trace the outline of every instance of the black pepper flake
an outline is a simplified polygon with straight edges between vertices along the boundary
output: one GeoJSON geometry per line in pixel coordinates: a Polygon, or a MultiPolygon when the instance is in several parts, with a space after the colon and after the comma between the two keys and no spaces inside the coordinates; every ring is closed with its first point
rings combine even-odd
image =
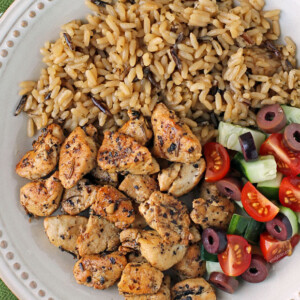
{"type": "Polygon", "coordinates": [[[71,147],[69,144],[66,144],[65,148],[68,149],[71,147]]]}
{"type": "Polygon", "coordinates": [[[136,185],[133,187],[137,190],[139,190],[139,187],[136,185]]]}
{"type": "Polygon", "coordinates": [[[188,150],[189,153],[191,153],[195,150],[194,147],[190,147],[188,150]]]}
{"type": "Polygon", "coordinates": [[[171,143],[171,144],[167,150],[168,153],[170,153],[174,151],[177,147],[178,146],[174,143],[171,143]]]}
{"type": "Polygon", "coordinates": [[[110,261],[113,265],[117,262],[116,261],[112,256],[110,259],[110,261]]]}
{"type": "Polygon", "coordinates": [[[105,279],[102,275],[100,278],[100,283],[102,286],[105,282],[105,279]]]}
{"type": "Polygon", "coordinates": [[[89,283],[92,281],[92,277],[90,276],[89,275],[86,279],[86,282],[89,283]]]}
{"type": "Polygon", "coordinates": [[[195,167],[193,168],[198,168],[200,166],[197,164],[192,165],[195,167]]]}
{"type": "Polygon", "coordinates": [[[167,214],[165,212],[163,215],[164,218],[167,218],[167,214]]]}
{"type": "Polygon", "coordinates": [[[82,270],[80,271],[84,271],[84,268],[82,263],[79,263],[79,268],[82,270]]]}

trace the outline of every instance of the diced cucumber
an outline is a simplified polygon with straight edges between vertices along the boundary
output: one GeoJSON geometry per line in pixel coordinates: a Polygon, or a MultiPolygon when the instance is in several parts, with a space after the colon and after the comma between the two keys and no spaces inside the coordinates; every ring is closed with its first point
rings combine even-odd
{"type": "Polygon", "coordinates": [[[205,249],[203,245],[201,245],[201,260],[203,260],[213,262],[218,262],[218,256],[215,254],[208,253],[205,249]]]}
{"type": "Polygon", "coordinates": [[[237,214],[233,214],[228,229],[228,234],[234,234],[243,236],[245,232],[249,222],[249,218],[247,218],[237,214]]]}
{"type": "Polygon", "coordinates": [[[285,113],[288,124],[293,123],[300,123],[300,109],[298,108],[285,105],[283,105],[281,106],[285,113]]]}
{"type": "Polygon", "coordinates": [[[257,189],[265,196],[269,199],[272,200],[278,200],[279,198],[279,189],[283,176],[283,174],[278,172],[275,179],[262,182],[259,182],[257,185],[257,189]]]}
{"type": "Polygon", "coordinates": [[[265,228],[265,224],[261,222],[258,222],[253,219],[249,217],[245,217],[240,215],[234,214],[229,225],[228,232],[230,234],[234,234],[242,236],[249,242],[253,244],[257,243],[259,239],[260,234],[265,228]]]}
{"type": "Polygon", "coordinates": [[[258,160],[251,162],[246,162],[242,154],[238,152],[234,157],[231,164],[244,174],[251,183],[256,183],[275,179],[277,174],[277,167],[275,159],[272,155],[262,156],[259,157],[258,160]]]}
{"type": "Polygon", "coordinates": [[[210,274],[214,272],[217,272],[224,273],[219,263],[220,262],[216,262],[206,261],[206,269],[208,278],[209,278],[210,274]]]}
{"type": "Polygon", "coordinates": [[[244,232],[244,237],[249,243],[253,244],[257,244],[259,240],[260,235],[265,229],[265,223],[259,222],[251,218],[246,229],[245,234],[244,232]]]}
{"type": "Polygon", "coordinates": [[[282,206],[280,206],[280,212],[286,216],[289,220],[291,224],[292,228],[293,235],[297,234],[298,232],[298,217],[294,211],[289,208],[282,206]]]}
{"type": "Polygon", "coordinates": [[[266,139],[266,135],[262,132],[237,125],[229,124],[231,123],[220,122],[218,127],[219,135],[217,141],[225,147],[225,148],[237,151],[242,152],[239,140],[239,136],[245,133],[249,132],[252,134],[255,144],[257,151],[259,152],[260,147],[265,140],[266,139]]]}

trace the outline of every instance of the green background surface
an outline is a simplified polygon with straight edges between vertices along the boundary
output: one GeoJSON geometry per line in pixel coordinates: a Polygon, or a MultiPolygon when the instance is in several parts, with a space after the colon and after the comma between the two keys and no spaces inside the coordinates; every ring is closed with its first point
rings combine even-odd
{"type": "MultiPolygon", "coordinates": [[[[6,286],[0,278],[0,300],[17,300],[17,299],[10,291],[6,286]]],[[[14,0],[0,0],[0,18],[5,11],[10,5],[13,1],[14,0]]]]}

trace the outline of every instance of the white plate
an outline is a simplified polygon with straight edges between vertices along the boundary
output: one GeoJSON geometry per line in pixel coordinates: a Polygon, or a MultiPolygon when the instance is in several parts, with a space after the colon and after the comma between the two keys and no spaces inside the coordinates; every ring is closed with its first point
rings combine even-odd
{"type": "MultiPolygon", "coordinates": [[[[98,291],[76,284],[71,272],[75,261],[70,255],[61,252],[49,243],[43,231],[42,220],[35,220],[30,224],[19,204],[19,188],[26,181],[19,178],[14,172],[14,168],[19,159],[30,146],[30,142],[26,136],[26,116],[12,117],[15,107],[19,99],[18,92],[18,83],[26,79],[37,79],[42,66],[39,49],[46,40],[57,39],[60,25],[76,18],[83,18],[88,12],[83,0],[16,0],[11,7],[1,19],[0,28],[0,133],[1,140],[0,151],[1,162],[0,169],[0,185],[1,197],[0,220],[0,276],[18,297],[25,300],[42,299],[68,300],[95,299],[123,299],[118,294],[117,290],[111,289],[104,291],[98,291]]],[[[255,298],[267,300],[281,300],[300,299],[300,274],[299,270],[300,250],[299,245],[292,257],[285,259],[274,266],[269,277],[265,282],[256,285],[243,283],[235,295],[219,294],[221,299],[225,300],[230,299],[235,300],[239,299],[248,300],[255,298]]],[[[299,0],[268,0],[270,8],[281,8],[283,11],[281,20],[282,30],[284,34],[292,36],[300,47],[300,21],[299,17],[300,5],[299,0]]]]}

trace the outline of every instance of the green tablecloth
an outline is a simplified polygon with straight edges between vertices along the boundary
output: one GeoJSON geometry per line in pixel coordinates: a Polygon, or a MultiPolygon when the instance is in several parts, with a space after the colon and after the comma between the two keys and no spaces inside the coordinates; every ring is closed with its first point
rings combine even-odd
{"type": "MultiPolygon", "coordinates": [[[[17,299],[10,291],[5,285],[1,279],[0,282],[0,300],[17,300],[17,299]]],[[[9,6],[13,1],[14,0],[0,0],[0,18],[2,15],[9,6]]]]}

